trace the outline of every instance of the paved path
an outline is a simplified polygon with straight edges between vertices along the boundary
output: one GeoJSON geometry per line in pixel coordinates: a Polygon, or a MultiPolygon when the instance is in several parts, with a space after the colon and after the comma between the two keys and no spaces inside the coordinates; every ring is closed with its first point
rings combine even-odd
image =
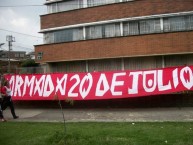
{"type": "MultiPolygon", "coordinates": [[[[180,108],[182,109],[176,108],[143,108],[139,109],[63,109],[65,120],[68,122],[86,122],[90,121],[97,122],[141,122],[148,121],[146,122],[159,121],[193,121],[193,108],[180,108]]],[[[60,109],[23,109],[19,108],[18,110],[16,107],[16,112],[18,116],[19,114],[19,119],[13,120],[11,114],[9,107],[8,109],[4,111],[4,117],[9,121],[22,121],[43,122],[61,122],[63,121],[63,117],[62,113],[60,109]]]]}

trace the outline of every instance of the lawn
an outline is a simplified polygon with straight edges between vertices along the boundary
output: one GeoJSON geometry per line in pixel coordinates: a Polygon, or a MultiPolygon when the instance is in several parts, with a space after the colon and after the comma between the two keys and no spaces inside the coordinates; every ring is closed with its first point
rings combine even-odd
{"type": "Polygon", "coordinates": [[[193,145],[193,122],[151,122],[119,123],[96,123],[92,122],[86,123],[66,123],[66,132],[64,132],[64,123],[41,123],[19,122],[8,122],[4,123],[0,122],[0,145],[166,145],[164,144],[173,145],[193,145]]]}

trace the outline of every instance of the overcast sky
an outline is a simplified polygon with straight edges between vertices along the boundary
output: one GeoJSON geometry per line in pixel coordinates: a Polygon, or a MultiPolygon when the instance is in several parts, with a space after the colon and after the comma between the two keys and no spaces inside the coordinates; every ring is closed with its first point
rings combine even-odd
{"type": "Polygon", "coordinates": [[[46,6],[28,6],[31,5],[44,5],[44,4],[46,0],[0,0],[0,43],[6,43],[0,49],[1,50],[8,50],[8,44],[6,40],[6,36],[9,35],[13,35],[11,36],[15,37],[15,42],[13,42],[13,45],[12,50],[15,51],[25,51],[27,52],[34,51],[34,46],[32,45],[42,44],[43,42],[43,38],[42,34],[38,33],[40,30],[40,15],[45,14],[46,14],[46,6]],[[29,35],[24,35],[24,34],[28,34],[29,35]],[[31,35],[33,36],[28,36],[31,35]],[[32,37],[35,36],[37,37],[32,37]]]}

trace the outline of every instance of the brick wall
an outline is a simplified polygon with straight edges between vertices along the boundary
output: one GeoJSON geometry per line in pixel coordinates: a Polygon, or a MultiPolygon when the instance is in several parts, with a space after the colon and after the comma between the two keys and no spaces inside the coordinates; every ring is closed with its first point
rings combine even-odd
{"type": "Polygon", "coordinates": [[[193,11],[193,0],[134,0],[136,1],[123,3],[104,5],[105,6],[100,6],[75,10],[64,12],[52,14],[44,15],[41,16],[41,29],[45,29],[49,28],[58,27],[69,25],[100,21],[116,19],[133,17],[140,16],[144,16],[160,14],[171,13],[190,11],[193,11]]]}
{"type": "Polygon", "coordinates": [[[160,55],[168,54],[193,53],[193,49],[192,45],[193,43],[193,31],[188,32],[180,32],[170,33],[154,34],[134,36],[111,38],[103,39],[89,40],[74,42],[70,42],[54,44],[40,45],[35,48],[36,56],[38,52],[43,52],[43,57],[41,60],[37,60],[37,62],[65,61],[72,60],[85,60],[89,59],[112,58],[126,57],[137,56],[160,55]]]}

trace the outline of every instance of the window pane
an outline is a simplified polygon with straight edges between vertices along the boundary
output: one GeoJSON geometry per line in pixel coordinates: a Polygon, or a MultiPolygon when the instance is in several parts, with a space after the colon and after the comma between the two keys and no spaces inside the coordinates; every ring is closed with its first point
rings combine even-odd
{"type": "Polygon", "coordinates": [[[67,1],[59,3],[58,2],[59,11],[66,11],[80,8],[79,4],[79,0],[70,0],[72,1],[67,1]]]}
{"type": "Polygon", "coordinates": [[[86,28],[86,37],[87,39],[102,38],[102,26],[100,25],[96,26],[91,26],[86,28]]]}
{"type": "Polygon", "coordinates": [[[104,32],[105,30],[105,37],[111,37],[120,36],[120,27],[119,23],[115,24],[108,24],[104,26],[105,28],[104,32]]]}
{"type": "Polygon", "coordinates": [[[57,12],[57,3],[51,3],[53,4],[49,4],[47,7],[48,13],[53,13],[57,12]]]}
{"type": "Polygon", "coordinates": [[[19,53],[15,53],[15,57],[19,57],[19,53]]]}
{"type": "Polygon", "coordinates": [[[172,31],[181,31],[186,29],[185,18],[186,17],[182,16],[180,17],[176,17],[164,18],[164,30],[165,32],[172,31]]]}
{"type": "Polygon", "coordinates": [[[49,33],[44,33],[43,38],[44,38],[44,42],[45,44],[54,43],[54,37],[53,32],[47,32],[49,33]]]}
{"type": "Polygon", "coordinates": [[[82,40],[83,40],[83,28],[77,28],[73,29],[73,41],[82,40]]]}
{"type": "Polygon", "coordinates": [[[76,9],[82,8],[83,6],[83,0],[69,0],[67,1],[61,2],[49,4],[47,7],[47,9],[48,13],[52,13],[57,12],[66,11],[76,9]]]}
{"type": "Polygon", "coordinates": [[[193,30],[193,15],[189,15],[191,16],[187,16],[186,19],[187,30],[193,30]]]}
{"type": "Polygon", "coordinates": [[[124,36],[131,35],[138,35],[139,33],[139,28],[138,21],[134,21],[130,22],[127,22],[123,24],[123,34],[124,36]]]}
{"type": "Polygon", "coordinates": [[[22,53],[20,53],[20,57],[24,57],[24,54],[22,53]]]}
{"type": "Polygon", "coordinates": [[[83,29],[81,26],[80,28],[68,29],[56,31],[47,33],[44,34],[44,43],[48,44],[51,43],[67,42],[72,41],[83,40],[83,29]]]}
{"type": "Polygon", "coordinates": [[[140,21],[140,34],[147,34],[152,33],[161,32],[161,30],[160,19],[152,19],[150,20],[144,20],[140,21]]]}
{"type": "Polygon", "coordinates": [[[119,2],[119,0],[89,0],[87,1],[88,3],[88,7],[96,6],[101,5],[109,4],[112,3],[119,2]]]}
{"type": "Polygon", "coordinates": [[[73,39],[73,33],[72,29],[65,29],[67,30],[58,31],[54,32],[55,40],[55,42],[66,42],[74,40],[73,39]]]}

